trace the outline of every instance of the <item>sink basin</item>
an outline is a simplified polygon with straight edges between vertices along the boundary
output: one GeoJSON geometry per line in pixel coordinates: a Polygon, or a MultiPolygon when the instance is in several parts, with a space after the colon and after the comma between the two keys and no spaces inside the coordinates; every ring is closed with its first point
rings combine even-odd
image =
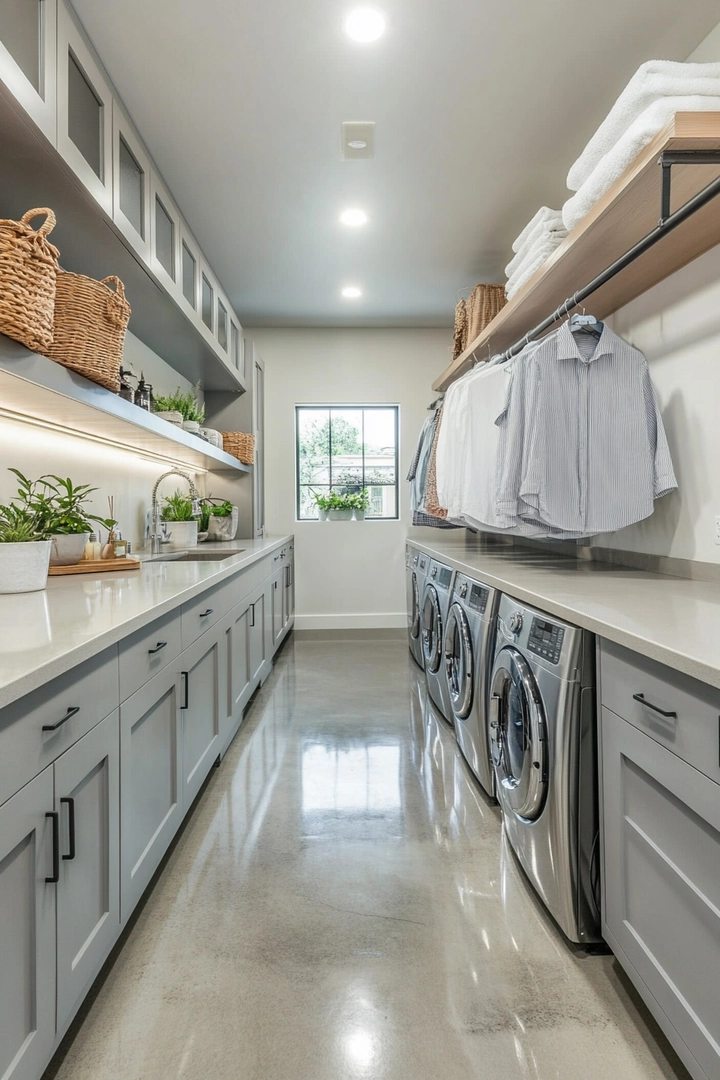
{"type": "Polygon", "coordinates": [[[221,562],[233,557],[246,549],[238,549],[230,551],[215,552],[211,551],[192,552],[170,552],[154,557],[151,561],[195,562],[221,562]]]}

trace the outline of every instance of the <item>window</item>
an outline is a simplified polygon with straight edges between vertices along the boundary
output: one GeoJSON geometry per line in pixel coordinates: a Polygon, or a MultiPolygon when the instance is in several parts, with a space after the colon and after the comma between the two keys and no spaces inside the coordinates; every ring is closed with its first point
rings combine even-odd
{"type": "Polygon", "coordinates": [[[360,493],[364,488],[368,489],[370,504],[366,519],[395,519],[399,518],[398,495],[398,436],[399,408],[395,406],[306,406],[296,406],[297,498],[297,520],[317,520],[319,515],[314,496],[319,495],[360,493]]]}

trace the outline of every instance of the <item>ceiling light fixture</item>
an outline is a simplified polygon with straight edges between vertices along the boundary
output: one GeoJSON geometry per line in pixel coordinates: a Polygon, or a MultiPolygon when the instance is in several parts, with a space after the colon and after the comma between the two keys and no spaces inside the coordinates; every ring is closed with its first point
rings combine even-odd
{"type": "Polygon", "coordinates": [[[347,286],[343,288],[341,293],[344,298],[349,299],[359,299],[362,295],[362,290],[356,286],[347,286]]]}
{"type": "Polygon", "coordinates": [[[343,211],[340,215],[340,222],[345,225],[351,227],[359,227],[365,225],[368,220],[368,215],[364,210],[357,208],[350,208],[343,211]]]}
{"type": "Polygon", "coordinates": [[[385,16],[378,9],[371,7],[359,7],[350,12],[345,21],[345,31],[350,38],[359,43],[369,43],[377,40],[384,34],[386,27],[385,16]]]}
{"type": "Polygon", "coordinates": [[[354,150],[361,150],[366,148],[368,144],[366,140],[359,139],[355,139],[348,142],[348,147],[354,150]]]}

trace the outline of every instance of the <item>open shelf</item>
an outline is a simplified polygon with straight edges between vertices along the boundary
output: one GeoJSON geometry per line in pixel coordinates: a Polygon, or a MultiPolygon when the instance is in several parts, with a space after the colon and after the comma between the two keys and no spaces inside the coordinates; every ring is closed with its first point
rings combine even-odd
{"type": "Polygon", "coordinates": [[[74,435],[88,436],[99,441],[187,467],[225,473],[250,473],[250,468],[231,455],[180,429],[41,355],[31,352],[15,341],[0,334],[0,415],[25,421],[34,420],[74,435]]]}
{"type": "MultiPolygon", "coordinates": [[[[720,112],[677,113],[672,121],[650,144],[545,263],[462,354],[447,367],[432,388],[441,392],[472,367],[474,360],[483,361],[513,345],[579,289],[588,283],[657,226],[661,207],[661,171],[657,161],[663,151],[720,149],[720,112]]],[[[585,300],[588,309],[599,319],[607,317],[720,242],[720,198],[702,208],[585,300]]],[[[672,173],[673,212],[720,175],[720,165],[674,165],[672,173]]]]}

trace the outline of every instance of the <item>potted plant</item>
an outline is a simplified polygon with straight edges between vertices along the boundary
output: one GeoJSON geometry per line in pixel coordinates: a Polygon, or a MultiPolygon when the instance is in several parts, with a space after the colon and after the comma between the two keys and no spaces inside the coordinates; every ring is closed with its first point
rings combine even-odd
{"type": "Polygon", "coordinates": [[[370,505],[369,490],[365,488],[360,492],[350,496],[352,501],[355,520],[364,520],[366,513],[370,505]]]}
{"type": "Polygon", "coordinates": [[[330,521],[352,520],[353,514],[353,505],[352,500],[354,496],[346,494],[332,494],[329,496],[328,517],[330,521]]]}
{"type": "Polygon", "coordinates": [[[45,538],[41,522],[25,507],[11,503],[7,505],[0,505],[0,594],[32,592],[46,588],[51,547],[51,541],[45,538]]]}
{"type": "Polygon", "coordinates": [[[115,521],[89,514],[85,504],[96,489],[87,485],[75,485],[70,478],[63,478],[53,474],[46,474],[32,482],[15,468],[11,468],[19,483],[17,494],[28,515],[35,519],[41,532],[52,543],[50,565],[72,565],[81,561],[86,543],[95,525],[99,524],[110,530],[115,521]]]}
{"type": "Polygon", "coordinates": [[[320,521],[326,521],[328,518],[328,512],[330,508],[330,504],[331,500],[330,496],[326,496],[320,495],[313,491],[312,494],[318,509],[318,517],[320,521]]]}
{"type": "Polygon", "coordinates": [[[172,495],[165,497],[161,515],[163,522],[173,523],[170,532],[173,547],[189,548],[197,546],[198,528],[198,521],[193,516],[192,499],[184,495],[177,489],[172,495]]]}
{"type": "Polygon", "coordinates": [[[200,527],[202,531],[207,531],[209,541],[230,541],[235,539],[237,531],[239,516],[239,508],[226,500],[214,499],[211,495],[202,500],[203,510],[200,527]]]}
{"type": "Polygon", "coordinates": [[[181,393],[179,386],[172,394],[165,396],[158,396],[154,398],[155,413],[193,433],[198,433],[201,425],[205,419],[205,406],[199,402],[199,381],[191,392],[181,393]],[[176,419],[179,414],[180,420],[176,419]]]}

